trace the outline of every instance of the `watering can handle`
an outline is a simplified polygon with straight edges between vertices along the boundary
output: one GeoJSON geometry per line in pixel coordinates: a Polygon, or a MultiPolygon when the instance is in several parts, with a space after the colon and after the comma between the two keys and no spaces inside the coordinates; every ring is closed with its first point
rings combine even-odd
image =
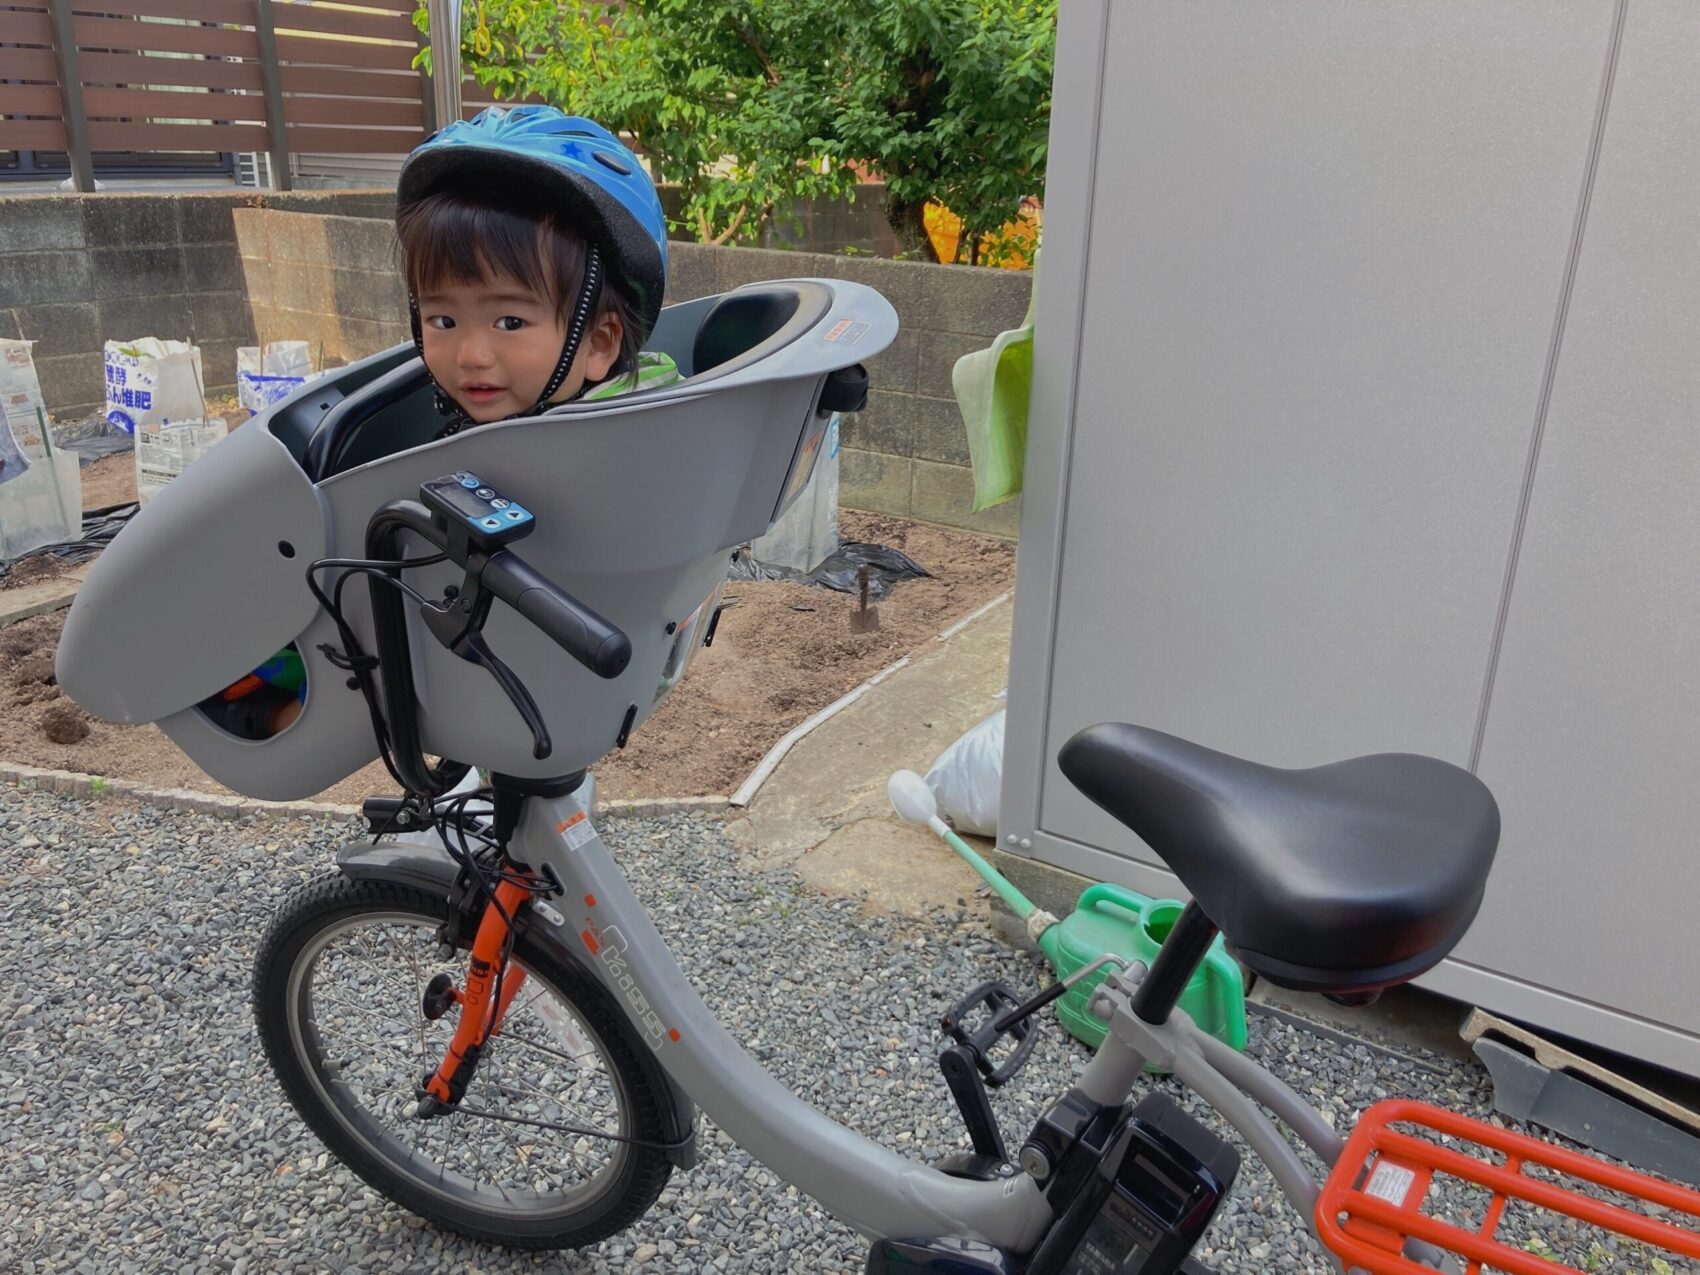
{"type": "Polygon", "coordinates": [[[1096,883],[1083,892],[1076,905],[1079,911],[1097,910],[1100,904],[1107,904],[1116,909],[1129,913],[1136,923],[1142,923],[1145,909],[1150,901],[1139,898],[1123,887],[1108,883],[1096,883]]]}

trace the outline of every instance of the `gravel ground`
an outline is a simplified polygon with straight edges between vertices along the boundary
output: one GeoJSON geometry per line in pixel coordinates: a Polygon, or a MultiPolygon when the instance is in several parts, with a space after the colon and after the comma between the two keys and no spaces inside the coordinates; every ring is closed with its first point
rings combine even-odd
{"type": "MultiPolygon", "coordinates": [[[[859,1272],[866,1244],[703,1123],[703,1163],[675,1177],[655,1210],[629,1232],[583,1253],[533,1255],[480,1247],[426,1228],[325,1157],[271,1080],[252,1030],[248,1000],[253,949],[280,892],[322,868],[347,827],[251,817],[238,822],[0,786],[0,844],[8,848],[0,913],[9,940],[0,951],[0,1272],[23,1272],[610,1271],[636,1264],[660,1271],[859,1272]]],[[[604,833],[702,993],[758,1058],[804,1097],[885,1145],[930,1158],[966,1144],[935,1066],[935,1019],[949,999],[985,977],[1036,987],[1040,969],[991,938],[980,919],[956,914],[927,927],[859,918],[854,903],[807,894],[790,871],[752,872],[739,862],[713,819],[682,817],[609,821],[604,833]]],[[[1490,1094],[1484,1073],[1440,1056],[1333,1046],[1292,1025],[1254,1017],[1251,1049],[1344,1128],[1359,1108],[1396,1092],[1485,1115],[1490,1094]]],[[[1260,1165],[1250,1160],[1200,1256],[1222,1275],[1327,1271],[1260,1165]]],[[[1085,1062],[1085,1053],[1050,1022],[1027,1070],[993,1100],[1012,1142],[1085,1062]]],[[[1654,1269],[1636,1257],[1610,1255],[1598,1269],[1654,1269]]],[[[1560,1252],[1568,1236],[1543,1235],[1560,1252]]]]}

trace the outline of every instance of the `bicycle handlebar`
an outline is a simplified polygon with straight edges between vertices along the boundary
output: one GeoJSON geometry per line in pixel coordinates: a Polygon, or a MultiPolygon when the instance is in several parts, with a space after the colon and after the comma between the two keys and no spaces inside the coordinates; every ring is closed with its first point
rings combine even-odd
{"type": "Polygon", "coordinates": [[[589,607],[573,598],[506,548],[491,555],[482,569],[481,584],[542,630],[566,652],[602,679],[613,679],[626,669],[632,654],[630,640],[624,632],[589,607]]]}

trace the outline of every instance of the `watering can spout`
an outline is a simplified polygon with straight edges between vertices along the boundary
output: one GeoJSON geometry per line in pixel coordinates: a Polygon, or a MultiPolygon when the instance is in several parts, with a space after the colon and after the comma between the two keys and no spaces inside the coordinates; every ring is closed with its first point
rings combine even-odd
{"type": "Polygon", "coordinates": [[[937,805],[934,795],[924,779],[913,770],[900,770],[892,774],[888,783],[888,797],[896,813],[906,822],[927,827],[937,818],[937,805]]]}

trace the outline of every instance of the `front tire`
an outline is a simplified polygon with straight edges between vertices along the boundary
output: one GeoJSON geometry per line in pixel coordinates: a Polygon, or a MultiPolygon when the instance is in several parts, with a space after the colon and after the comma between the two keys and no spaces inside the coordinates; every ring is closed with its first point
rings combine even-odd
{"type": "Polygon", "coordinates": [[[660,1098],[641,1053],[645,1048],[603,985],[560,962],[520,932],[509,964],[527,975],[500,1030],[491,1040],[457,1112],[422,1121],[415,1113],[419,1085],[441,1061],[459,1009],[432,1022],[423,1009],[425,986],[436,972],[464,975],[464,953],[447,963],[438,956],[437,928],[447,919],[449,902],[413,885],[336,875],[311,880],[286,898],[264,936],[256,963],[254,997],[257,1026],[269,1061],[295,1109],[337,1158],[379,1192],[437,1226],[476,1240],[527,1249],[582,1248],[626,1228],[648,1212],[670,1176],[660,1098]],[[570,1134],[524,1122],[575,1126],[570,1134]],[[479,1116],[473,1110],[506,1115],[506,1123],[479,1116]],[[634,1141],[610,1141],[596,1133],[612,1133],[634,1141]]]}

